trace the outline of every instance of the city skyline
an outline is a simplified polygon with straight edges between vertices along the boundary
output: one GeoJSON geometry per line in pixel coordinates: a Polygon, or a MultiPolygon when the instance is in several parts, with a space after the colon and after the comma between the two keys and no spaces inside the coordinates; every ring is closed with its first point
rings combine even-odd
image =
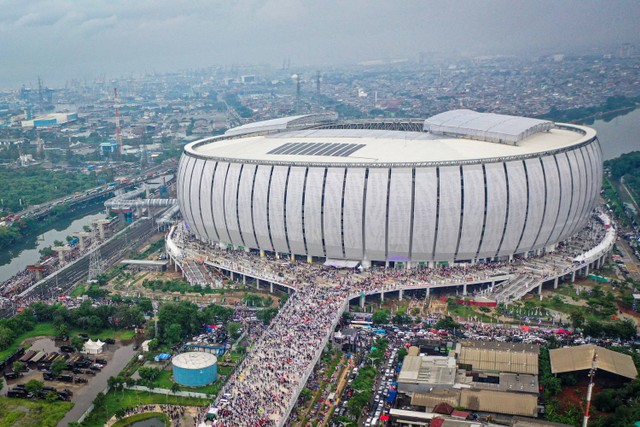
{"type": "Polygon", "coordinates": [[[72,79],[89,79],[104,75],[112,77],[133,73],[164,72],[221,65],[260,63],[277,66],[285,60],[297,67],[320,65],[328,66],[350,64],[375,60],[415,60],[422,51],[427,56],[448,54],[465,56],[570,53],[575,50],[586,52],[627,43],[637,44],[640,38],[636,30],[640,15],[640,5],[633,1],[621,1],[611,4],[599,0],[555,2],[548,1],[515,3],[506,1],[468,2],[408,1],[399,6],[393,2],[343,2],[331,1],[316,3],[293,0],[280,1],[198,2],[179,3],[164,1],[77,3],[61,0],[25,2],[2,0],[3,15],[0,19],[0,34],[4,42],[0,47],[3,63],[11,65],[0,68],[0,87],[7,88],[35,82],[40,75],[53,87],[72,79]]]}

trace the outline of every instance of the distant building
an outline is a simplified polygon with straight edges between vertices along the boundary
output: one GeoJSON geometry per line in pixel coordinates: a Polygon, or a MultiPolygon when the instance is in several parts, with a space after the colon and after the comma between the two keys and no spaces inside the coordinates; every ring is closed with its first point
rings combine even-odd
{"type": "Polygon", "coordinates": [[[106,142],[100,143],[100,152],[102,156],[104,156],[110,153],[114,153],[117,152],[117,143],[113,141],[109,141],[111,142],[106,142]]]}
{"type": "Polygon", "coordinates": [[[45,116],[37,117],[31,120],[23,120],[21,123],[22,128],[42,128],[59,126],[66,123],[74,121],[78,119],[77,113],[53,113],[45,116]]]}

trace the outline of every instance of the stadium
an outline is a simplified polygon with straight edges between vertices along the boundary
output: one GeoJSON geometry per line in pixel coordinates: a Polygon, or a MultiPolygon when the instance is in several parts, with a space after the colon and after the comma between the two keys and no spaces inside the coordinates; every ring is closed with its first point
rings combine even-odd
{"type": "Polygon", "coordinates": [[[556,244],[574,235],[589,219],[596,202],[602,178],[601,150],[594,129],[535,119],[454,109],[425,119],[343,122],[331,113],[289,117],[242,125],[219,136],[188,143],[180,160],[177,182],[179,207],[188,229],[201,240],[223,247],[258,251],[325,261],[326,265],[367,267],[374,263],[408,267],[444,264],[508,260],[515,255],[527,255],[555,249],[556,244]]]}

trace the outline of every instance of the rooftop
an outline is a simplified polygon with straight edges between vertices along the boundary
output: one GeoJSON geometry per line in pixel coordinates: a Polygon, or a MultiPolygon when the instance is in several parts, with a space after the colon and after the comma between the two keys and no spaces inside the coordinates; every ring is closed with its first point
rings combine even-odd
{"type": "Polygon", "coordinates": [[[523,374],[538,375],[538,362],[539,346],[526,344],[514,343],[493,343],[478,341],[476,342],[463,342],[457,346],[456,351],[458,354],[458,363],[461,365],[470,365],[473,370],[516,373],[523,374]]]}
{"type": "Polygon", "coordinates": [[[402,369],[398,376],[397,383],[411,383],[427,385],[436,387],[439,386],[453,386],[456,376],[456,367],[455,358],[451,357],[431,356],[411,356],[407,355],[404,359],[402,369]]]}
{"type": "Polygon", "coordinates": [[[563,373],[591,369],[595,354],[596,356],[597,368],[625,377],[632,379],[636,377],[638,373],[631,356],[590,344],[585,345],[555,349],[549,351],[552,373],[563,373]]]}
{"type": "MultiPolygon", "coordinates": [[[[309,122],[309,117],[299,116],[246,125],[237,131],[232,129],[222,136],[197,141],[186,146],[185,151],[201,158],[215,158],[234,162],[280,164],[287,165],[302,163],[330,165],[343,164],[355,164],[368,167],[391,164],[409,164],[424,163],[497,161],[507,157],[525,158],[536,156],[542,153],[567,149],[588,141],[595,137],[595,131],[589,128],[571,125],[560,125],[552,127],[550,122],[517,117],[493,115],[480,115],[488,123],[482,124],[487,131],[471,130],[461,127],[445,132],[443,126],[429,125],[424,127],[435,131],[417,131],[415,126],[402,131],[400,125],[392,126],[390,130],[362,123],[357,126],[326,125],[292,126],[293,123],[309,122]],[[492,124],[502,132],[512,132],[518,143],[497,143],[491,135],[492,124]],[[500,123],[499,117],[510,117],[500,123]],[[546,131],[533,131],[540,128],[546,131]]],[[[435,120],[439,115],[427,120],[435,120]]]]}
{"type": "Polygon", "coordinates": [[[217,362],[217,357],[210,353],[202,352],[186,352],[175,356],[172,360],[172,364],[176,367],[190,369],[201,369],[206,368],[211,366],[217,362]]]}

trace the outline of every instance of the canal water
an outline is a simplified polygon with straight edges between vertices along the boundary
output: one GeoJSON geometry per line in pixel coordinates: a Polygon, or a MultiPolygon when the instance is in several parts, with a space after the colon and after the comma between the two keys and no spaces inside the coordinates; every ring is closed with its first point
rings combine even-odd
{"type": "Polygon", "coordinates": [[[597,120],[592,124],[586,125],[596,129],[603,153],[604,160],[609,160],[618,157],[622,154],[634,151],[640,151],[640,109],[636,109],[626,114],[618,116],[609,121],[601,120],[597,120]]]}
{"type": "Polygon", "coordinates": [[[158,418],[150,418],[150,419],[139,421],[129,425],[131,426],[129,427],[164,427],[165,424],[164,421],[158,418]]]}
{"type": "Polygon", "coordinates": [[[100,203],[79,211],[71,213],[69,217],[61,219],[51,224],[51,228],[47,231],[37,236],[31,236],[24,238],[19,242],[10,248],[4,248],[0,249],[0,282],[3,282],[22,270],[27,266],[38,262],[40,258],[39,251],[43,248],[53,245],[54,240],[58,240],[66,243],[66,237],[75,233],[83,231],[83,227],[86,225],[90,226],[94,220],[107,218],[102,203],[100,203]]]}

